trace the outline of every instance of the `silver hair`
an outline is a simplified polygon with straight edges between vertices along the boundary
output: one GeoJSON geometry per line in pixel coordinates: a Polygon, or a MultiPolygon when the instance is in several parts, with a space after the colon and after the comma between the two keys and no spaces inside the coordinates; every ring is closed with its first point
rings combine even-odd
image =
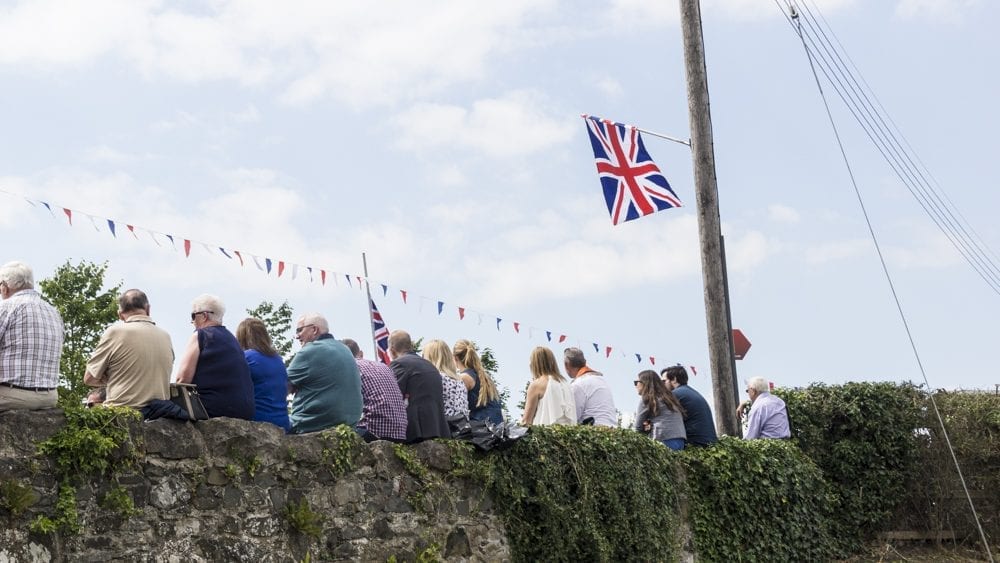
{"type": "Polygon", "coordinates": [[[760,393],[769,392],[769,382],[765,378],[757,376],[750,379],[747,382],[748,387],[760,393]]]}
{"type": "Polygon", "coordinates": [[[2,281],[8,286],[11,291],[18,291],[33,288],[34,282],[32,269],[28,265],[18,261],[13,261],[0,266],[0,281],[2,281]]]}
{"type": "Polygon", "coordinates": [[[192,303],[192,312],[204,311],[208,319],[217,322],[222,323],[225,312],[225,306],[221,299],[214,295],[208,294],[202,294],[195,298],[192,303]]]}
{"type": "Polygon", "coordinates": [[[316,326],[319,334],[325,334],[329,333],[329,326],[328,322],[322,314],[313,312],[304,314],[300,319],[303,324],[303,326],[311,324],[316,326]]]}
{"type": "Polygon", "coordinates": [[[586,359],[581,349],[574,347],[564,349],[564,359],[565,363],[574,368],[583,368],[586,364],[586,359]]]}

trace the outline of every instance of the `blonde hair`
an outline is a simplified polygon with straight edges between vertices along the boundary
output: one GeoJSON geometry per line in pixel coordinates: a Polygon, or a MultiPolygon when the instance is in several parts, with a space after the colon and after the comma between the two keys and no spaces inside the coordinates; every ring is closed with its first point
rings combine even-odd
{"type": "Polygon", "coordinates": [[[479,398],[475,407],[483,407],[490,401],[499,399],[499,394],[493,381],[490,375],[483,367],[474,345],[471,341],[464,339],[459,339],[455,344],[453,348],[455,358],[465,367],[473,370],[478,376],[480,384],[479,398]]]}
{"type": "Polygon", "coordinates": [[[442,373],[453,379],[457,380],[461,379],[456,370],[454,357],[449,346],[442,340],[436,339],[428,342],[423,348],[423,357],[431,363],[442,373]]]}
{"type": "Polygon", "coordinates": [[[531,351],[529,365],[533,378],[545,376],[550,376],[555,380],[560,382],[564,379],[560,372],[554,353],[547,347],[540,346],[531,351]]]}

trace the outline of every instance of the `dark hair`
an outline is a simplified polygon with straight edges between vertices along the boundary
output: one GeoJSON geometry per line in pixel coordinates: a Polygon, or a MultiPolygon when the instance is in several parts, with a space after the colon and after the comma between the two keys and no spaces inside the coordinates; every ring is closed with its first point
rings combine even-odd
{"type": "Polygon", "coordinates": [[[122,294],[118,300],[119,313],[123,313],[131,311],[144,311],[149,306],[149,302],[145,293],[137,289],[129,289],[122,294]]]}
{"type": "Polygon", "coordinates": [[[351,351],[352,355],[356,358],[363,357],[359,346],[355,340],[349,338],[345,338],[340,341],[351,351]]]}
{"type": "Polygon", "coordinates": [[[640,395],[642,402],[654,417],[659,414],[659,402],[665,404],[668,409],[677,412],[686,417],[686,412],[673,394],[667,387],[656,372],[652,370],[644,370],[638,374],[638,381],[643,384],[643,389],[640,395]]]}
{"type": "Polygon", "coordinates": [[[236,337],[242,349],[247,350],[253,349],[266,356],[279,356],[273,345],[272,340],[267,331],[266,325],[260,319],[254,318],[246,318],[238,326],[236,332],[236,337]]]}
{"type": "Polygon", "coordinates": [[[661,374],[671,381],[675,381],[680,385],[687,385],[689,380],[686,370],[683,366],[678,364],[678,365],[668,367],[662,370],[661,374]]]}

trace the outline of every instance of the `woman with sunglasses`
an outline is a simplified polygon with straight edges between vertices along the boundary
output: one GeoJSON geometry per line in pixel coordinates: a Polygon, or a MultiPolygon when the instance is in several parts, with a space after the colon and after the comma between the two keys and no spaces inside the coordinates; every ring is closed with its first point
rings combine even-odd
{"type": "Polygon", "coordinates": [[[255,412],[254,391],[249,369],[243,350],[234,335],[222,324],[225,307],[219,298],[213,295],[203,294],[195,299],[192,304],[191,321],[195,329],[180,359],[176,380],[179,383],[192,383],[197,386],[199,395],[209,417],[227,417],[253,420],[255,412]]]}
{"type": "Polygon", "coordinates": [[[685,412],[680,403],[663,382],[655,371],[645,370],[638,374],[638,378],[634,382],[640,400],[635,419],[635,430],[646,434],[673,450],[680,450],[684,448],[686,440],[684,421],[685,412]]]}

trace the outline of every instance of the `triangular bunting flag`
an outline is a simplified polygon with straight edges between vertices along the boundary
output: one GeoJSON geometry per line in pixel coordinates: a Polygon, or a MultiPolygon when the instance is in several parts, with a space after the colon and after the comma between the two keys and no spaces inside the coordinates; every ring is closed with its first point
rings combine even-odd
{"type": "Polygon", "coordinates": [[[241,254],[238,250],[234,250],[233,253],[238,257],[241,267],[244,267],[244,262],[243,258],[241,254]]]}
{"type": "Polygon", "coordinates": [[[606,349],[606,357],[609,358],[611,354],[612,350],[612,348],[611,346],[607,346],[606,349]]]}
{"type": "Polygon", "coordinates": [[[513,326],[515,331],[515,333],[519,333],[519,329],[520,323],[518,322],[513,322],[513,326]]]}
{"type": "Polygon", "coordinates": [[[272,260],[269,258],[265,258],[266,271],[269,275],[270,274],[272,267],[272,260]]]}
{"type": "Polygon", "coordinates": [[[460,320],[464,320],[465,312],[465,308],[463,307],[458,307],[458,311],[459,317],[460,320]]]}
{"type": "Polygon", "coordinates": [[[552,334],[551,331],[545,331],[546,333],[546,337],[548,342],[551,342],[552,338],[552,334]]]}
{"type": "Polygon", "coordinates": [[[72,210],[71,210],[67,208],[63,208],[63,213],[67,216],[69,224],[72,225],[72,210]]]}
{"type": "Polygon", "coordinates": [[[443,301],[438,301],[437,304],[438,315],[441,315],[443,311],[444,303],[443,301]]]}
{"type": "Polygon", "coordinates": [[[407,291],[405,290],[400,290],[400,291],[402,298],[403,303],[406,304],[407,302],[407,291]]]}
{"type": "Polygon", "coordinates": [[[187,239],[184,239],[184,248],[185,256],[189,258],[191,247],[191,241],[187,239]]]}
{"type": "Polygon", "coordinates": [[[285,266],[284,261],[279,260],[278,263],[277,277],[279,277],[280,278],[283,273],[285,266]]]}

